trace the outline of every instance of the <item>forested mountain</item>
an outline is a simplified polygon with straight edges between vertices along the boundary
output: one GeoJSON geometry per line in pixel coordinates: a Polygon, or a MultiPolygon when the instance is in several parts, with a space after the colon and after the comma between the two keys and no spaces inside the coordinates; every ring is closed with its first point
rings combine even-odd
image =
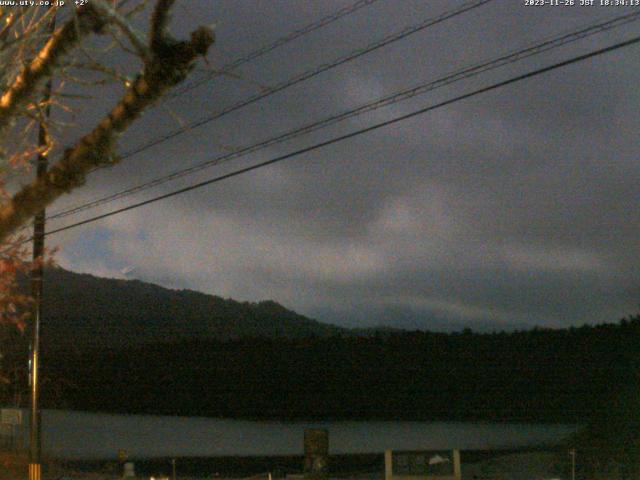
{"type": "Polygon", "coordinates": [[[51,345],[65,346],[71,343],[75,346],[123,346],[138,343],[192,339],[214,339],[223,340],[248,336],[275,338],[289,338],[334,335],[343,329],[304,317],[272,301],[265,301],[256,303],[242,302],[189,290],[171,290],[156,285],[135,280],[122,280],[101,278],[86,274],[79,274],[56,268],[46,271],[44,295],[43,341],[51,345]]]}
{"type": "MultiPolygon", "coordinates": [[[[378,418],[553,421],[583,422],[612,406],[623,393],[633,399],[638,390],[640,359],[640,315],[616,323],[565,329],[535,329],[517,332],[475,333],[468,329],[458,333],[410,332],[394,329],[349,330],[315,322],[273,302],[243,303],[190,291],[175,291],[137,281],[109,280],[57,270],[48,271],[43,328],[42,397],[46,407],[134,413],[152,413],[257,418],[378,418]]],[[[24,381],[25,350],[7,348],[25,341],[15,331],[3,340],[3,372],[14,372],[18,381],[2,392],[7,403],[24,381]]]]}
{"type": "Polygon", "coordinates": [[[640,360],[640,316],[619,323],[558,330],[535,329],[525,332],[491,334],[408,332],[360,337],[340,335],[322,338],[290,339],[245,338],[228,341],[195,340],[87,353],[59,352],[44,354],[44,374],[51,386],[43,395],[47,406],[105,411],[256,418],[434,419],[583,422],[616,404],[613,400],[628,392],[637,397],[640,360]]]}

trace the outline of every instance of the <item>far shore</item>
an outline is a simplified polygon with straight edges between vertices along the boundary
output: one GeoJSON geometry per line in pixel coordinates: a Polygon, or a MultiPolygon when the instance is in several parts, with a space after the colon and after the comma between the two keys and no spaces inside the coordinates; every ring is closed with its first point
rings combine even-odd
{"type": "MultiPolygon", "coordinates": [[[[506,478],[531,479],[546,479],[562,477],[568,466],[563,464],[561,452],[547,449],[517,449],[519,450],[462,451],[462,480],[501,480],[506,478]]],[[[176,459],[176,479],[181,480],[217,479],[222,480],[267,480],[270,474],[272,479],[286,479],[287,475],[301,473],[302,457],[234,457],[220,458],[176,459]]],[[[61,462],[47,459],[43,466],[43,480],[51,480],[68,477],[78,480],[115,480],[121,478],[122,466],[115,462],[61,462]]],[[[384,462],[381,454],[351,456],[332,456],[330,479],[359,480],[384,480],[384,462]]],[[[0,480],[27,480],[27,456],[0,453],[0,480]]],[[[172,477],[171,459],[149,459],[134,461],[137,478],[144,479],[151,477],[172,477]]]]}

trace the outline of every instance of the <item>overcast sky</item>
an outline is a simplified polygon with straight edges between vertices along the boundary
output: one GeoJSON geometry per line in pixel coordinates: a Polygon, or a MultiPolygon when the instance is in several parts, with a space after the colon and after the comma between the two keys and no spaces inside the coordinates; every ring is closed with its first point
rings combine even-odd
{"type": "MultiPolygon", "coordinates": [[[[639,192],[640,47],[636,45],[447,106],[436,111],[207,187],[48,238],[62,247],[58,262],[65,268],[102,276],[140,279],[173,288],[188,288],[245,301],[271,299],[317,320],[350,326],[383,325],[426,328],[560,326],[613,321],[637,312],[640,303],[639,192]]],[[[525,6],[525,0],[496,0],[352,61],[125,160],[121,165],[92,174],[85,187],[55,204],[51,212],[117,191],[360,105],[380,97],[562,33],[633,11],[633,7],[525,6]]],[[[464,3],[456,0],[380,0],[239,68],[233,76],[219,77],[148,112],[122,140],[120,150],[126,151],[314,67],[464,3]]],[[[217,40],[203,69],[219,67],[353,2],[336,0],[182,0],[174,8],[174,31],[184,32],[201,24],[216,24],[217,40]]],[[[347,121],[84,213],[49,222],[49,229],[120,207],[412,111],[481,87],[637,35],[640,21],[347,121]]],[[[82,113],[78,134],[115,98],[107,91],[82,113]]]]}

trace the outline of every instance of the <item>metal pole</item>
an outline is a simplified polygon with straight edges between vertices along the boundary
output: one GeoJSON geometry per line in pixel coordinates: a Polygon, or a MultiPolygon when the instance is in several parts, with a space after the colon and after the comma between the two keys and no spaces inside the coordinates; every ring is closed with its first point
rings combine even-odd
{"type": "Polygon", "coordinates": [[[572,448],[572,449],[568,450],[571,457],[572,477],[572,480],[575,480],[575,464],[576,450],[572,448]]]}
{"type": "MultiPolygon", "coordinates": [[[[43,268],[42,263],[44,252],[45,210],[43,209],[34,216],[33,249],[33,259],[35,264],[31,274],[31,287],[34,304],[32,315],[32,333],[30,353],[30,385],[31,403],[30,407],[29,452],[29,466],[28,473],[29,480],[41,480],[41,427],[39,405],[39,363],[40,323],[42,314],[43,268]]],[[[52,85],[51,77],[44,88],[42,100],[45,105],[45,118],[39,126],[38,143],[40,147],[45,147],[47,143],[46,127],[44,123],[50,114],[50,101],[52,85]]],[[[37,177],[42,178],[46,173],[48,165],[46,149],[38,154],[37,161],[37,177]]],[[[51,17],[47,28],[49,34],[53,34],[55,27],[55,10],[52,10],[51,17]]]]}

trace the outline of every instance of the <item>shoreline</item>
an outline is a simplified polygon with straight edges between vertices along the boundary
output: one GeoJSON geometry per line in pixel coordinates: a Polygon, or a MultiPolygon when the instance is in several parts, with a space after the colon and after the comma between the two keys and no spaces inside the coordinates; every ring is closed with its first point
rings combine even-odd
{"type": "MultiPolygon", "coordinates": [[[[42,450],[45,455],[70,461],[116,459],[119,451],[126,451],[128,458],[147,459],[173,457],[182,458],[295,457],[303,454],[303,438],[305,429],[320,428],[329,430],[329,448],[333,455],[364,455],[389,449],[400,450],[436,450],[456,447],[461,450],[503,450],[557,445],[576,431],[576,427],[563,424],[504,424],[457,422],[350,421],[296,423],[203,418],[198,417],[120,416],[88,413],[84,412],[43,410],[42,424],[43,438],[42,450]]],[[[17,432],[14,445],[26,445],[28,439],[25,428],[17,432]]]]}
{"type": "MultiPolygon", "coordinates": [[[[143,417],[189,419],[205,419],[209,420],[276,424],[307,423],[350,423],[369,422],[384,423],[388,422],[443,423],[460,423],[480,425],[531,425],[566,426],[579,428],[585,422],[564,422],[557,418],[544,419],[538,418],[522,418],[500,419],[468,417],[396,417],[391,416],[365,417],[349,417],[337,416],[333,417],[263,416],[231,416],[209,415],[204,413],[138,412],[124,412],[105,410],[80,410],[65,408],[44,408],[43,410],[54,412],[71,412],[82,415],[96,415],[120,417],[143,417]]],[[[28,407],[5,407],[9,408],[19,408],[28,412],[28,407]]]]}
{"type": "MultiPolygon", "coordinates": [[[[304,455],[286,455],[284,456],[231,456],[209,457],[175,457],[178,477],[201,477],[226,479],[233,478],[244,478],[271,473],[274,478],[284,478],[288,475],[302,473],[304,455]]],[[[377,474],[384,475],[384,452],[364,454],[330,454],[329,467],[329,476],[337,478],[352,478],[364,475],[368,476],[377,474]]],[[[495,461],[506,456],[536,454],[555,455],[560,451],[560,447],[539,446],[533,447],[494,449],[461,450],[461,460],[463,465],[469,466],[495,461]]],[[[90,474],[98,472],[117,475],[122,465],[114,458],[113,460],[53,460],[56,464],[66,470],[90,474]]],[[[157,458],[131,458],[126,461],[134,462],[137,475],[154,476],[171,475],[173,457],[159,457],[157,458]]]]}

